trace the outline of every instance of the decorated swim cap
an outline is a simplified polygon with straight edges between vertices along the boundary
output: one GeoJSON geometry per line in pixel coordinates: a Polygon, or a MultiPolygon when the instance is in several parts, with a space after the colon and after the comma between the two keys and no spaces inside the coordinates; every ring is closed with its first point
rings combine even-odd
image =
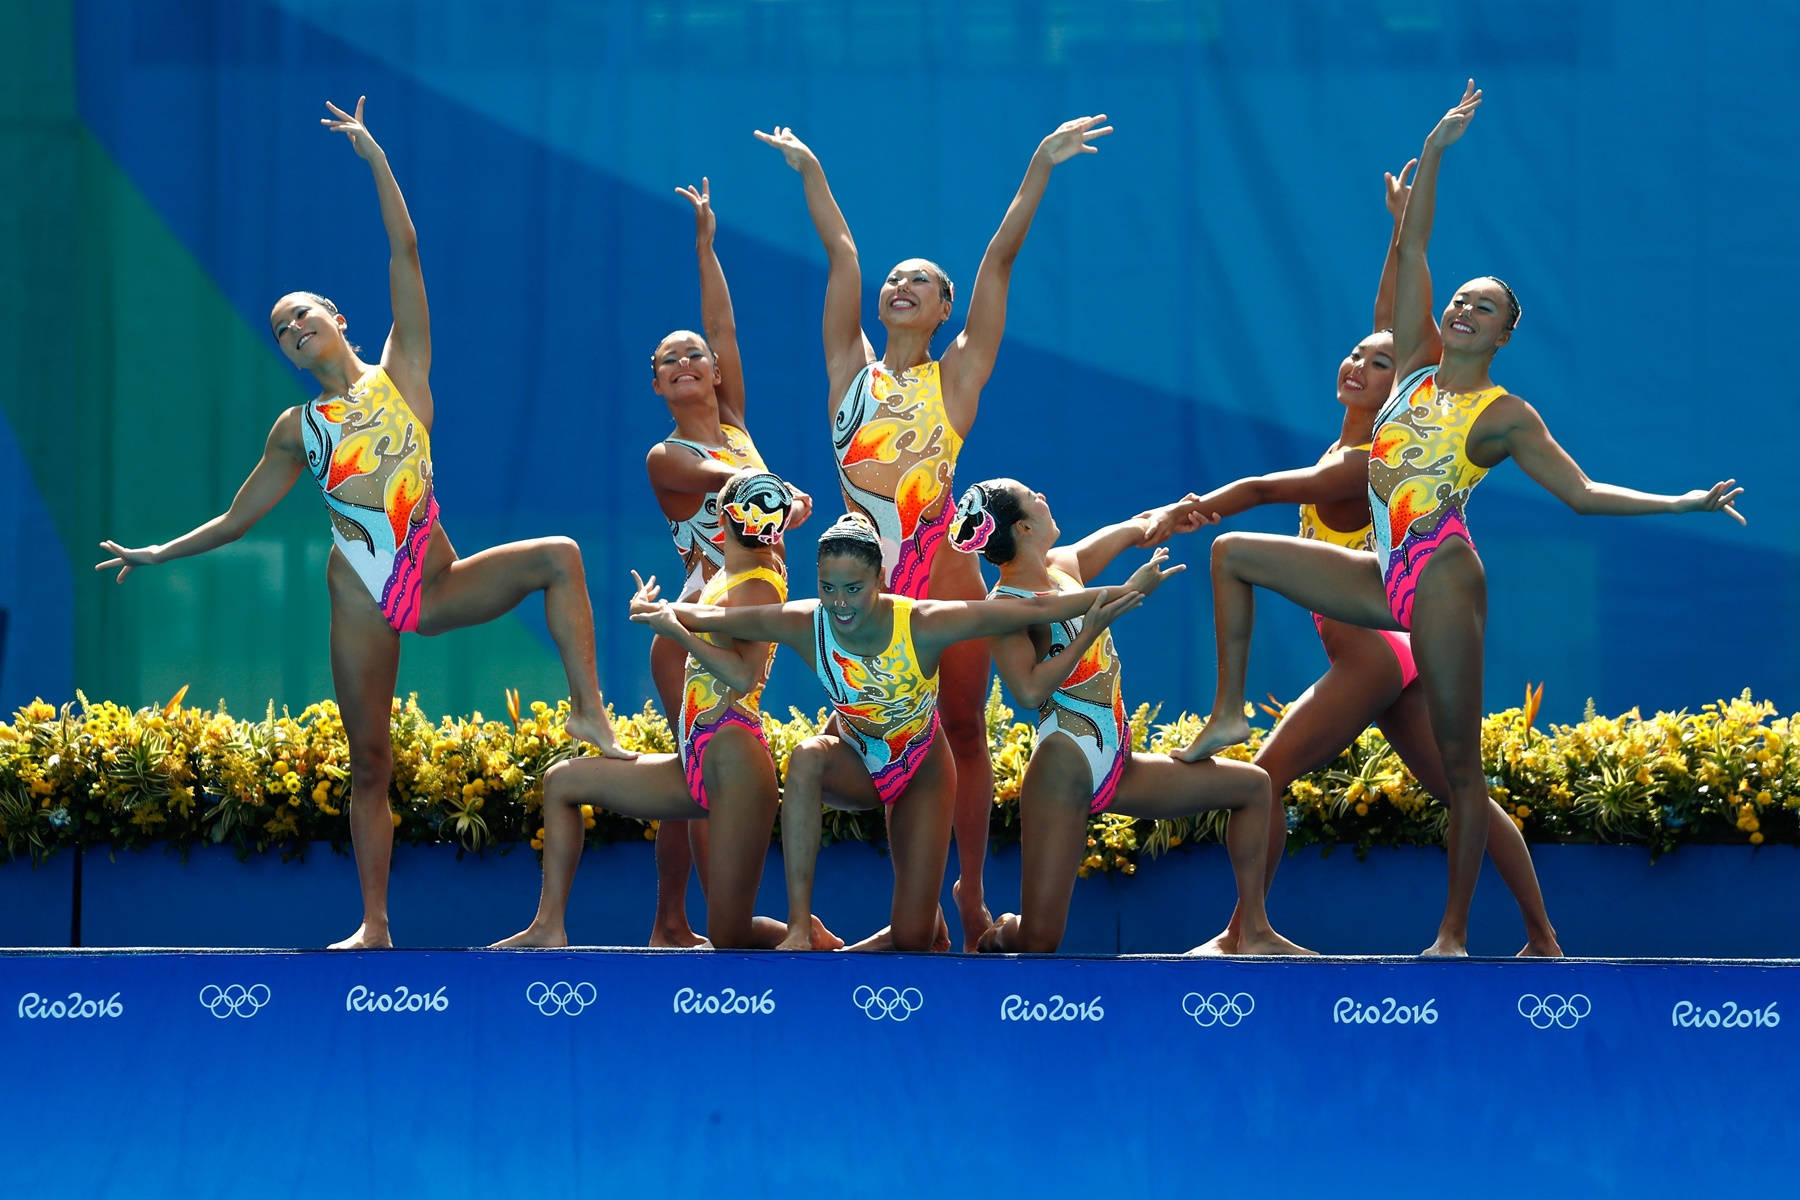
{"type": "Polygon", "coordinates": [[[820,545],[833,540],[848,540],[868,543],[879,548],[880,544],[879,535],[874,525],[867,516],[861,513],[851,512],[840,517],[819,537],[820,545]]]}
{"type": "Polygon", "coordinates": [[[994,517],[988,510],[988,496],[983,484],[977,483],[966,489],[958,500],[954,516],[947,534],[951,546],[958,551],[971,553],[982,550],[997,527],[994,517]]]}
{"type": "Polygon", "coordinates": [[[793,493],[778,476],[765,470],[734,480],[731,501],[723,505],[724,514],[742,531],[744,536],[768,545],[779,545],[793,504],[793,493]]]}

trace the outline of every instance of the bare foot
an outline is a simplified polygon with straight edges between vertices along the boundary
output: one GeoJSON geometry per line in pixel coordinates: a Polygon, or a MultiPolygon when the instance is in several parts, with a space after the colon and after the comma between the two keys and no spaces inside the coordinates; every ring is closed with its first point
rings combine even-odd
{"type": "Polygon", "coordinates": [[[1453,938],[1441,933],[1435,942],[1421,953],[1421,957],[1466,957],[1468,953],[1466,947],[1466,940],[1453,938]]]}
{"type": "Polygon", "coordinates": [[[1187,956],[1221,956],[1239,953],[1238,945],[1240,939],[1234,931],[1228,929],[1186,952],[1187,956]]]}
{"type": "Polygon", "coordinates": [[[390,933],[386,925],[372,926],[365,921],[350,937],[328,945],[328,949],[339,950],[368,949],[387,949],[393,947],[390,933]]]}
{"type": "MultiPolygon", "coordinates": [[[[894,949],[891,925],[882,928],[858,942],[845,947],[852,952],[890,952],[894,949]]],[[[951,946],[946,917],[940,904],[930,952],[948,952],[951,946]]]]}
{"type": "Polygon", "coordinates": [[[811,948],[817,950],[837,950],[845,947],[844,939],[832,933],[815,914],[811,919],[811,948]]]}
{"type": "MultiPolygon", "coordinates": [[[[836,947],[822,947],[815,944],[815,932],[816,918],[811,918],[805,925],[798,925],[790,921],[788,934],[773,948],[777,950],[802,951],[836,947]]],[[[818,929],[823,929],[823,925],[818,925],[818,929]]]]}
{"type": "Polygon", "coordinates": [[[1197,762],[1212,756],[1221,750],[1247,741],[1251,732],[1247,719],[1238,708],[1214,713],[1187,748],[1173,752],[1172,757],[1180,761],[1197,762]]]}
{"type": "Polygon", "coordinates": [[[569,943],[565,928],[559,925],[554,927],[539,925],[535,920],[531,925],[519,933],[492,944],[492,948],[560,948],[567,947],[569,943]]]}
{"type": "Polygon", "coordinates": [[[1543,937],[1533,937],[1529,939],[1527,945],[1518,953],[1517,957],[1535,957],[1558,958],[1565,956],[1554,934],[1543,937]]]}
{"type": "Polygon", "coordinates": [[[1003,943],[1010,942],[1017,943],[1020,917],[1013,913],[1004,913],[981,935],[977,947],[978,952],[991,953],[1008,953],[1003,943]]]}
{"type": "Polygon", "coordinates": [[[654,929],[648,944],[650,948],[670,948],[681,949],[698,948],[707,944],[707,939],[685,926],[669,929],[659,926],[654,929]]]}
{"type": "Polygon", "coordinates": [[[1317,953],[1297,945],[1270,929],[1260,934],[1240,933],[1235,953],[1243,955],[1294,955],[1311,956],[1317,953]]]}
{"type": "MultiPolygon", "coordinates": [[[[976,895],[969,904],[964,902],[963,880],[959,879],[952,885],[953,897],[958,907],[964,938],[963,953],[976,953],[982,937],[993,924],[994,920],[982,897],[976,895]]],[[[947,928],[940,908],[940,924],[945,944],[942,948],[948,950],[948,937],[947,928]]],[[[934,950],[940,948],[934,943],[934,950]]]]}
{"type": "Polygon", "coordinates": [[[632,761],[638,754],[625,750],[618,745],[616,734],[603,712],[598,716],[570,713],[565,720],[565,728],[571,739],[588,742],[600,749],[605,757],[632,761]]]}

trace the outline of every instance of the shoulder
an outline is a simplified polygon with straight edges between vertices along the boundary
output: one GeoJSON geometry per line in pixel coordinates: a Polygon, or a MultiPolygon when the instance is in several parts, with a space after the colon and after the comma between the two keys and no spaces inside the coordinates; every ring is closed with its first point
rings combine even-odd
{"type": "Polygon", "coordinates": [[[751,606],[778,605],[784,603],[784,598],[780,590],[766,578],[754,577],[739,582],[730,588],[726,594],[726,601],[733,606],[751,606]]]}

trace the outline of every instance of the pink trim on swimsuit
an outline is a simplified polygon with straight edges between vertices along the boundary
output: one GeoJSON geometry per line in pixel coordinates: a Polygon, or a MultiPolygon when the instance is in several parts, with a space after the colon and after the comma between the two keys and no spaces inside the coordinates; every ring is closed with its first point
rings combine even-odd
{"type": "MultiPolygon", "coordinates": [[[[1402,673],[1402,689],[1412,684],[1419,677],[1410,643],[1410,635],[1406,632],[1376,629],[1370,631],[1381,636],[1393,654],[1402,673]]],[[[1324,639],[1323,618],[1317,614],[1312,615],[1328,657],[1334,661],[1329,645],[1324,639]]]]}
{"type": "Polygon", "coordinates": [[[1423,534],[1408,533],[1391,551],[1383,572],[1388,604],[1391,612],[1404,629],[1411,630],[1411,615],[1419,578],[1432,554],[1451,539],[1459,539],[1474,547],[1460,510],[1447,508],[1435,526],[1423,534]]]}
{"type": "Polygon", "coordinates": [[[429,501],[423,522],[413,526],[410,535],[395,555],[393,566],[379,603],[384,616],[392,628],[401,633],[416,631],[422,608],[422,580],[427,548],[432,530],[438,521],[439,507],[434,495],[429,501]]]}
{"type": "MultiPolygon", "coordinates": [[[[912,740],[898,756],[879,768],[870,772],[871,781],[882,805],[890,807],[901,797],[923,765],[940,728],[939,713],[934,709],[930,717],[930,723],[923,736],[912,740]]],[[[864,757],[864,765],[868,766],[868,759],[864,757]]]]}
{"type": "Polygon", "coordinates": [[[703,779],[703,763],[706,751],[713,735],[728,725],[738,725],[748,729],[760,744],[767,750],[768,744],[761,722],[752,720],[732,706],[726,709],[719,719],[707,725],[695,727],[688,737],[684,738],[682,748],[684,773],[690,795],[700,809],[709,810],[709,803],[703,779]]]}

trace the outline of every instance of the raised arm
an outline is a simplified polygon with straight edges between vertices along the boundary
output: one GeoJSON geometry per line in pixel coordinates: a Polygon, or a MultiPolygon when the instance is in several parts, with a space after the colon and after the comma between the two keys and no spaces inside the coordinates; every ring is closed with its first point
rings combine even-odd
{"type": "Polygon", "coordinates": [[[1677,496],[1643,492],[1591,480],[1566,451],[1554,440],[1537,410],[1517,396],[1506,396],[1491,405],[1471,432],[1472,445],[1495,444],[1516,461],[1526,474],[1578,514],[1619,516],[1714,511],[1722,511],[1743,525],[1745,521],[1732,504],[1744,491],[1730,479],[1677,496]]]}
{"type": "Polygon", "coordinates": [[[987,246],[971,290],[966,326],[941,358],[946,402],[953,425],[964,430],[973,422],[973,407],[992,370],[1004,332],[1011,272],[1054,167],[1076,155],[1098,153],[1093,141],[1112,132],[1104,114],[1066,121],[1042,141],[1034,152],[1023,180],[998,229],[987,246]]]}
{"type": "Polygon", "coordinates": [[[710,203],[709,179],[703,176],[699,191],[690,186],[676,188],[695,208],[697,250],[703,331],[713,351],[721,382],[716,390],[720,421],[744,429],[746,417],[746,393],[731,297],[720,261],[715,251],[716,215],[710,203]]]}
{"type": "Polygon", "coordinates": [[[876,356],[861,327],[861,276],[857,250],[846,221],[830,189],[818,157],[786,127],[776,126],[772,134],[755,131],[754,136],[779,150],[788,164],[801,174],[809,213],[828,257],[828,275],[822,328],[824,351],[832,388],[830,401],[834,412],[843,387],[876,356]]]}
{"type": "Polygon", "coordinates": [[[1397,268],[1394,330],[1399,379],[1440,360],[1442,351],[1432,306],[1430,273],[1425,257],[1435,214],[1435,195],[1443,151],[1463,134],[1481,102],[1482,94],[1469,80],[1461,101],[1446,113],[1431,132],[1420,155],[1417,172],[1405,206],[1397,242],[1397,268]]]}
{"type": "MultiPolygon", "coordinates": [[[[397,365],[414,378],[406,396],[416,412],[422,403],[429,410],[429,393],[421,386],[429,372],[431,353],[429,319],[416,231],[385,153],[362,122],[365,97],[359,97],[354,116],[327,102],[333,118],[320,119],[323,126],[347,135],[357,155],[369,163],[375,183],[382,220],[390,245],[390,296],[394,323],[383,351],[382,363],[392,371],[397,365]]],[[[433,416],[428,410],[417,413],[429,427],[433,416]]]]}
{"type": "Polygon", "coordinates": [[[288,409],[275,423],[266,440],[263,455],[237,493],[228,511],[170,542],[141,548],[128,548],[109,540],[99,544],[114,557],[96,564],[95,570],[119,569],[116,582],[122,582],[135,567],[196,555],[239,539],[289,490],[306,463],[301,439],[299,409],[288,409]]]}
{"type": "Polygon", "coordinates": [[[1393,328],[1395,313],[1395,296],[1398,267],[1400,226],[1411,188],[1408,176],[1417,169],[1419,159],[1414,158],[1405,164],[1398,175],[1384,172],[1386,205],[1392,219],[1391,234],[1376,297],[1371,331],[1393,328]]]}
{"type": "Polygon", "coordinates": [[[1082,657],[1105,629],[1120,615],[1141,603],[1142,593],[1128,589],[1109,600],[1097,598],[1084,614],[1081,628],[1063,652],[1040,660],[1028,631],[1021,630],[989,638],[989,645],[996,670],[1007,688],[1022,705],[1037,709],[1062,685],[1079,664],[1082,657]]]}

